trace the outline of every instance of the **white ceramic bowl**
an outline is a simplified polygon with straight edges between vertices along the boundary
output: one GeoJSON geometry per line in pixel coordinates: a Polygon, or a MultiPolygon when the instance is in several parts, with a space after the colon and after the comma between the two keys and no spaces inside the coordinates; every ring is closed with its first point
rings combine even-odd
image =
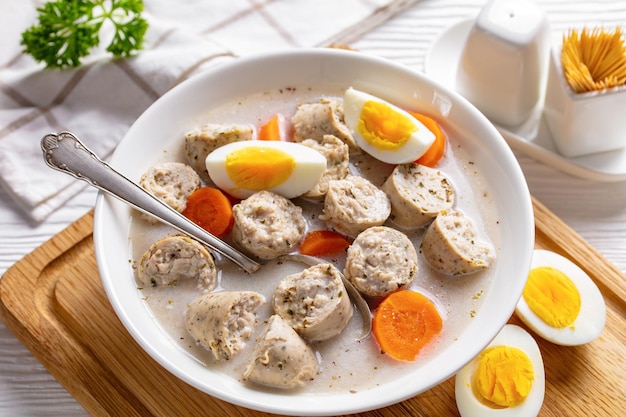
{"type": "Polygon", "coordinates": [[[338,415],[380,408],[407,399],[427,390],[449,378],[481,351],[495,336],[512,314],[519,298],[529,269],[534,241],[534,227],[531,200],[523,174],[509,147],[491,123],[464,98],[407,67],[361,53],[328,49],[312,49],[276,53],[245,58],[217,66],[181,84],[153,104],[133,125],[114,153],[110,164],[136,181],[173,138],[179,136],[197,123],[210,107],[231,99],[267,89],[306,84],[314,87],[359,88],[410,108],[418,107],[435,115],[445,115],[448,122],[463,134],[463,144],[477,166],[483,171],[499,215],[498,224],[502,238],[491,286],[485,293],[482,305],[455,342],[433,355],[432,359],[407,374],[368,390],[314,395],[269,392],[255,389],[203,366],[170,339],[152,317],[138,290],[128,261],[130,254],[128,235],[132,210],[111,196],[98,195],[94,227],[95,247],[99,269],[107,294],[118,316],[135,339],[154,359],[179,378],[207,393],[223,400],[257,410],[289,415],[338,415]]]}

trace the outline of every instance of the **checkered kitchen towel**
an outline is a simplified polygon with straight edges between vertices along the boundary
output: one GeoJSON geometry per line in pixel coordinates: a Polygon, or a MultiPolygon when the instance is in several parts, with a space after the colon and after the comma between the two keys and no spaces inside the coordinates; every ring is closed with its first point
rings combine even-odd
{"type": "Polygon", "coordinates": [[[74,132],[101,157],[107,158],[135,119],[155,100],[176,84],[209,66],[252,53],[298,47],[326,46],[338,42],[347,43],[390,16],[411,5],[415,0],[187,0],[183,2],[167,0],[144,0],[144,16],[149,23],[144,50],[134,57],[126,60],[110,60],[103,51],[95,51],[80,68],[67,70],[45,70],[30,57],[21,53],[20,34],[36,21],[36,9],[43,1],[4,1],[0,18],[3,35],[0,45],[0,183],[34,221],[41,221],[82,189],[86,185],[64,174],[53,171],[44,164],[39,140],[47,133],[68,130],[74,132]]]}

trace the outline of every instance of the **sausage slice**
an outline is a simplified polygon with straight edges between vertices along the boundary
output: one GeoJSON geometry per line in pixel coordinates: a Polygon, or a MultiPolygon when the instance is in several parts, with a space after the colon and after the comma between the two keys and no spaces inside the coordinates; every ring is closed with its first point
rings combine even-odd
{"type": "Polygon", "coordinates": [[[381,225],[386,221],[390,214],[391,210],[390,202],[386,194],[365,178],[350,175],[342,180],[331,180],[324,202],[323,212],[320,218],[333,228],[349,236],[354,237],[359,233],[370,227],[381,225]]]}
{"type": "Polygon", "coordinates": [[[331,135],[325,135],[320,143],[312,139],[304,139],[301,144],[316,150],[322,154],[326,158],[327,166],[316,186],[311,190],[303,195],[304,197],[317,200],[323,199],[327,192],[330,180],[336,180],[345,178],[349,173],[349,149],[347,145],[335,136],[331,135]]]}
{"type": "Polygon", "coordinates": [[[318,367],[318,363],[315,353],[307,343],[297,334],[293,328],[278,315],[272,315],[269,320],[264,334],[257,344],[252,356],[243,374],[243,380],[267,386],[284,389],[291,389],[303,386],[314,377],[318,367]]]}
{"type": "Polygon", "coordinates": [[[259,191],[233,207],[234,222],[232,232],[233,239],[242,247],[258,258],[265,259],[272,259],[289,252],[299,243],[305,232],[306,224],[301,208],[282,196],[268,191],[259,191]]]}
{"type": "Polygon", "coordinates": [[[333,135],[337,137],[349,146],[351,151],[361,152],[355,141],[350,130],[345,123],[343,106],[339,100],[330,100],[325,98],[313,103],[304,103],[299,105],[291,120],[294,130],[294,141],[300,142],[306,139],[311,139],[322,142],[324,135],[333,135]]]}
{"type": "Polygon", "coordinates": [[[353,314],[352,305],[342,281],[341,272],[333,265],[329,263],[312,266],[299,273],[287,276],[281,280],[274,294],[273,303],[274,311],[293,327],[301,336],[313,340],[326,340],[339,334],[346,326],[353,314]]]}
{"type": "Polygon", "coordinates": [[[143,285],[162,286],[174,286],[181,280],[190,279],[198,280],[198,288],[209,291],[215,289],[217,273],[215,264],[212,256],[204,246],[192,239],[185,236],[176,235],[163,238],[153,243],[147,251],[142,255],[138,268],[138,278],[143,285]]]}
{"type": "Polygon", "coordinates": [[[227,124],[206,124],[185,134],[185,142],[184,146],[186,161],[207,182],[209,178],[205,162],[206,158],[210,152],[226,144],[239,141],[252,140],[254,135],[254,127],[251,125],[227,124]]]}
{"type": "Polygon", "coordinates": [[[449,210],[440,213],[426,230],[421,245],[421,250],[427,262],[435,269],[448,275],[460,275],[473,273],[488,268],[495,256],[492,247],[484,242],[479,241],[472,221],[461,212],[454,210],[449,210]]]}
{"type": "Polygon", "coordinates": [[[397,165],[382,187],[391,201],[391,220],[402,228],[420,228],[431,222],[440,211],[452,208],[455,198],[455,192],[449,180],[438,170],[414,163],[397,165]]]}
{"type": "Polygon", "coordinates": [[[150,167],[142,176],[140,180],[139,185],[179,212],[184,211],[188,196],[200,187],[200,176],[188,165],[177,162],[168,162],[150,167]]]}
{"type": "Polygon", "coordinates": [[[245,346],[245,341],[249,338],[257,324],[256,308],[263,303],[263,298],[260,294],[250,291],[234,291],[232,292],[220,292],[206,294],[194,300],[187,308],[185,322],[187,331],[199,344],[211,352],[216,360],[224,359],[228,360],[245,346]]]}
{"type": "Polygon", "coordinates": [[[418,271],[418,262],[416,250],[409,238],[403,233],[395,229],[384,226],[378,226],[370,228],[359,234],[348,249],[344,273],[347,279],[363,294],[374,297],[384,296],[398,289],[411,283],[418,271]]]}

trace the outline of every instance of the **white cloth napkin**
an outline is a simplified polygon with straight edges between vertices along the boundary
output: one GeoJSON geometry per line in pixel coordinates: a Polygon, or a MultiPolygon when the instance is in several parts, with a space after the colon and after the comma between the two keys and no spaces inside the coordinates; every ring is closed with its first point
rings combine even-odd
{"type": "Polygon", "coordinates": [[[0,183],[33,221],[41,221],[83,188],[85,183],[46,167],[39,142],[45,134],[66,130],[73,131],[90,149],[106,160],[132,123],[151,103],[176,84],[210,66],[248,54],[288,48],[325,46],[332,42],[352,39],[417,0],[315,0],[278,0],[262,2],[209,0],[180,2],[165,0],[145,0],[143,16],[150,22],[144,49],[131,59],[113,61],[101,50],[96,50],[79,69],[48,70],[21,52],[20,34],[37,20],[33,2],[10,2],[0,15],[0,24],[8,34],[0,45],[0,183]]]}

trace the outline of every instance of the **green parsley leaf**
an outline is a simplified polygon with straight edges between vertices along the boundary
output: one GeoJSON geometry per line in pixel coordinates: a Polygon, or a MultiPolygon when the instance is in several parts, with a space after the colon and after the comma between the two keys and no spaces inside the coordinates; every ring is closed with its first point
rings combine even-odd
{"type": "Polygon", "coordinates": [[[104,22],[110,21],[114,29],[114,35],[106,50],[115,57],[127,57],[143,47],[143,39],[148,27],[147,21],[140,16],[143,9],[143,0],[53,0],[38,8],[38,24],[32,26],[22,33],[21,45],[25,47],[24,52],[30,54],[39,62],[45,62],[47,68],[77,67],[81,65],[81,59],[89,55],[92,49],[100,44],[100,31],[104,22]]]}

